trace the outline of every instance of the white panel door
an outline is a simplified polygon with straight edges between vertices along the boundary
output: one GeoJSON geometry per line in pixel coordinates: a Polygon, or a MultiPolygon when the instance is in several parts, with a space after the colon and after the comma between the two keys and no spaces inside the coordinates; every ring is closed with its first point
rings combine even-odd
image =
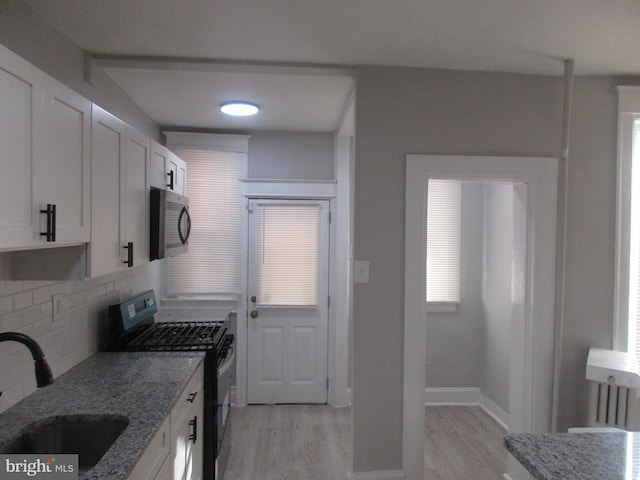
{"type": "Polygon", "coordinates": [[[281,403],[327,403],[328,307],[329,223],[329,201],[267,200],[251,200],[249,204],[248,317],[248,373],[247,396],[248,403],[272,404],[281,403]]]}

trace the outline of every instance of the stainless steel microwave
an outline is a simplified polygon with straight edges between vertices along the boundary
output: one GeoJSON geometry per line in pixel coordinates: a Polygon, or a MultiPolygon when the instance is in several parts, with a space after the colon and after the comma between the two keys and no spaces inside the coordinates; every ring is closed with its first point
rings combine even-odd
{"type": "Polygon", "coordinates": [[[191,230],[191,219],[189,213],[189,202],[188,198],[170,191],[152,187],[150,191],[150,260],[159,259],[178,255],[188,251],[188,241],[191,230]]]}

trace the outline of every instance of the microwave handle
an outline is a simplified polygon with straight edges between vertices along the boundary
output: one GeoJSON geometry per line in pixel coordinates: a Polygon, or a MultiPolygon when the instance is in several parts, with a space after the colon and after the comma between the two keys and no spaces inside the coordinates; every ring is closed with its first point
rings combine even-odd
{"type": "Polygon", "coordinates": [[[187,243],[187,241],[190,235],[191,227],[191,219],[187,208],[188,207],[184,206],[181,211],[178,220],[178,231],[180,239],[183,245],[187,243]],[[183,234],[181,227],[182,223],[182,219],[184,215],[186,215],[187,223],[187,228],[186,235],[183,234]]]}

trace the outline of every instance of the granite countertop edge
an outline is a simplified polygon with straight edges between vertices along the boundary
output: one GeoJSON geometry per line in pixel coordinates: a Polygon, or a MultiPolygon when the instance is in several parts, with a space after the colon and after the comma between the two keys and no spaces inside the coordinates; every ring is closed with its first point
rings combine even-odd
{"type": "Polygon", "coordinates": [[[32,423],[53,417],[66,416],[126,416],[130,423],[96,465],[90,470],[80,475],[80,480],[125,480],[175,404],[191,378],[204,359],[204,353],[190,352],[98,352],[54,380],[51,385],[41,388],[0,414],[0,449],[18,435],[32,423]]]}
{"type": "Polygon", "coordinates": [[[536,480],[622,480],[626,478],[626,470],[630,464],[635,465],[635,461],[627,457],[629,441],[635,443],[640,441],[640,432],[581,432],[577,433],[525,433],[508,435],[503,439],[506,448],[536,480]]]}

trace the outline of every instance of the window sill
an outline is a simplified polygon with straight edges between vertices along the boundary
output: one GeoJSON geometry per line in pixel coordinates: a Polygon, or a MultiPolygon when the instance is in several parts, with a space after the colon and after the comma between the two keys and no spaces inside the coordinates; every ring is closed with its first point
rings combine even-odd
{"type": "Polygon", "coordinates": [[[427,302],[427,306],[426,308],[427,312],[444,313],[449,313],[456,312],[460,306],[459,302],[427,302]]]}

